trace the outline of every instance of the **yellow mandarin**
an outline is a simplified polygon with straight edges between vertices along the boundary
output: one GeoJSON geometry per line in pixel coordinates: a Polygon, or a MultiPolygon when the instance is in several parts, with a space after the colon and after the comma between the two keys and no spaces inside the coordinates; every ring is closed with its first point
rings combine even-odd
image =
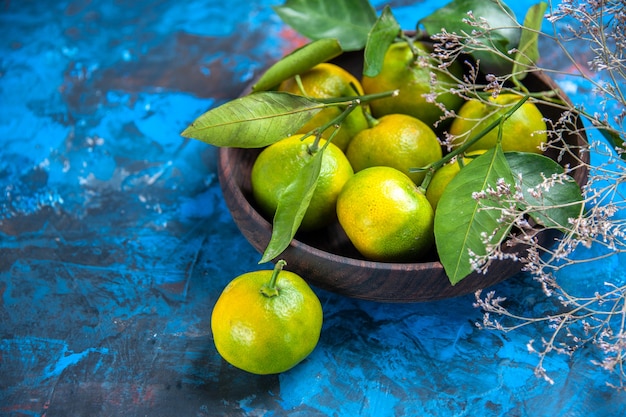
{"type": "MultiPolygon", "coordinates": [[[[295,135],[276,142],[263,150],[254,163],[251,174],[251,184],[254,197],[262,212],[269,217],[273,217],[283,192],[301,173],[301,169],[310,161],[313,155],[310,151],[310,147],[314,140],[311,136],[302,140],[303,135],[295,135]]],[[[353,169],[343,152],[331,142],[324,151],[322,159],[322,165],[317,185],[308,209],[303,218],[300,230],[307,231],[318,229],[332,223],[336,218],[335,206],[337,198],[344,184],[353,174],[353,169]]],[[[320,147],[324,145],[325,140],[320,140],[320,147]]]]}
{"type": "Polygon", "coordinates": [[[433,231],[434,211],[425,196],[407,175],[394,168],[379,166],[365,169],[356,173],[345,185],[337,201],[337,213],[339,222],[349,239],[363,256],[372,260],[393,262],[414,261],[429,253],[434,241],[433,231]]]}
{"type": "Polygon", "coordinates": [[[387,166],[396,168],[409,176],[419,186],[426,175],[422,172],[410,172],[410,168],[421,168],[442,158],[441,146],[436,135],[430,127],[420,120],[406,114],[392,114],[381,117],[371,128],[363,130],[354,137],[345,154],[356,172],[374,166],[387,166]]]}
{"type": "Polygon", "coordinates": [[[437,170],[432,177],[425,194],[435,211],[442,194],[450,181],[459,173],[462,167],[470,163],[477,156],[485,152],[485,150],[476,151],[467,153],[465,157],[462,158],[462,163],[458,158],[437,169],[437,170]]]}
{"type": "MultiPolygon", "coordinates": [[[[381,72],[374,77],[364,76],[361,81],[364,91],[368,94],[397,90],[400,92],[397,96],[372,101],[369,106],[374,117],[382,117],[383,115],[401,113],[410,115],[423,121],[432,128],[444,113],[439,106],[431,101],[429,97],[436,97],[436,102],[443,106],[448,110],[457,110],[463,102],[460,97],[449,92],[449,88],[457,86],[454,79],[449,75],[425,64],[432,61],[429,56],[430,50],[423,42],[415,42],[414,47],[418,55],[416,59],[408,43],[403,41],[392,44],[387,51],[385,55],[381,72]],[[436,81],[433,85],[432,75],[436,75],[436,81]]],[[[450,74],[461,75],[461,69],[456,63],[449,67],[450,74]]]]}
{"type": "MultiPolygon", "coordinates": [[[[497,120],[513,107],[522,98],[518,94],[499,94],[496,98],[490,97],[487,101],[476,99],[469,100],[462,106],[450,127],[449,132],[453,137],[453,145],[457,147],[478,134],[490,124],[497,120]]],[[[502,130],[502,151],[513,151],[541,153],[543,144],[547,141],[547,126],[542,114],[534,103],[527,101],[504,122],[502,130]]],[[[500,128],[496,127],[467,150],[490,149],[497,143],[500,128]]]]}
{"type": "Polygon", "coordinates": [[[323,319],[322,307],[316,295],[301,277],[289,271],[281,271],[276,282],[277,295],[269,296],[262,293],[261,288],[269,282],[273,271],[263,270],[243,274],[231,281],[223,291],[214,307],[211,318],[211,327],[216,348],[219,354],[228,362],[236,367],[255,374],[273,374],[283,372],[298,364],[313,351],[319,340],[323,319]]]}

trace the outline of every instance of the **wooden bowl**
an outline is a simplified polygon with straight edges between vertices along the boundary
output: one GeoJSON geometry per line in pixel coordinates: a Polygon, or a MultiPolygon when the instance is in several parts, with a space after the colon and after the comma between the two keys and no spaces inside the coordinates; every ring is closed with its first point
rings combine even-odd
{"type": "MultiPolygon", "coordinates": [[[[382,302],[420,302],[455,297],[489,287],[519,272],[522,264],[508,260],[495,262],[486,274],[473,273],[452,287],[442,266],[434,252],[428,261],[416,263],[386,263],[366,260],[354,248],[339,225],[335,223],[326,229],[315,233],[299,233],[279,258],[286,260],[288,269],[300,275],[312,285],[349,297],[382,302]]],[[[260,149],[219,148],[218,176],[226,203],[236,224],[248,241],[262,254],[271,237],[271,219],[266,218],[258,211],[252,195],[250,180],[251,169],[260,149]]],[[[564,166],[578,167],[572,174],[580,186],[586,183],[588,172],[584,165],[580,166],[580,160],[589,162],[589,154],[583,150],[587,139],[583,133],[570,135],[563,138],[577,154],[548,155],[564,166]]],[[[523,83],[531,91],[559,90],[555,82],[540,71],[527,76],[523,83]]],[[[360,74],[359,55],[342,55],[343,62],[338,63],[356,74],[360,74]]],[[[537,228],[539,242],[544,246],[556,237],[554,231],[541,230],[537,228]]],[[[539,106],[544,116],[552,120],[558,120],[561,115],[559,110],[548,106],[539,106]]],[[[520,243],[507,249],[512,252],[523,253],[524,247],[520,243]]]]}

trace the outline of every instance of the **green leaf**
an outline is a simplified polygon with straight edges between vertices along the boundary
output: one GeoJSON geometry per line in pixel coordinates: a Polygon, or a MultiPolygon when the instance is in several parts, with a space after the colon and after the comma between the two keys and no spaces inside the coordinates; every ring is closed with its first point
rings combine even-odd
{"type": "Polygon", "coordinates": [[[485,190],[489,187],[496,189],[498,180],[503,179],[506,184],[513,185],[515,180],[499,145],[476,158],[462,169],[447,186],[437,206],[434,227],[436,245],[440,260],[453,286],[475,270],[470,263],[470,251],[477,255],[486,255],[485,235],[490,237],[489,244],[497,244],[507,236],[511,226],[498,222],[501,213],[498,208],[502,207],[497,199],[493,201],[484,199],[478,201],[473,197],[473,193],[485,190]],[[485,208],[485,204],[489,204],[492,209],[485,208]]]}
{"type": "Polygon", "coordinates": [[[248,148],[260,148],[273,143],[294,133],[325,106],[318,102],[304,97],[283,92],[258,92],[239,98],[212,109],[198,117],[194,122],[180,134],[185,137],[197,139],[216,146],[248,148]]]}
{"type": "Polygon", "coordinates": [[[302,168],[299,174],[291,184],[280,195],[276,212],[273,221],[272,235],[259,263],[262,263],[270,261],[282,253],[289,245],[296,233],[301,223],[303,217],[308,207],[317,184],[321,168],[323,153],[325,147],[321,147],[309,160],[302,168]]]}
{"type": "Polygon", "coordinates": [[[515,55],[515,61],[512,72],[518,81],[521,81],[526,75],[528,71],[524,71],[527,67],[535,65],[539,58],[538,37],[547,5],[544,1],[532,6],[526,14],[517,51],[515,55]]]}
{"type": "Polygon", "coordinates": [[[358,50],[365,46],[368,34],[377,17],[376,12],[368,0],[319,0],[315,1],[305,0],[287,0],[283,6],[273,6],[275,11],[284,22],[301,34],[313,40],[325,38],[337,38],[345,51],[358,50]]]}
{"type": "Polygon", "coordinates": [[[400,33],[402,29],[393,15],[389,6],[385,6],[380,16],[371,30],[368,36],[364,54],[364,69],[363,74],[369,77],[374,77],[381,72],[385,55],[389,47],[400,33]]]}
{"type": "Polygon", "coordinates": [[[273,65],[263,74],[252,88],[254,92],[268,90],[278,86],[281,82],[306,71],[312,68],[319,63],[325,62],[341,54],[342,50],[339,42],[335,39],[324,38],[314,41],[295,50],[278,61],[273,65]]]}
{"type": "MultiPolygon", "coordinates": [[[[423,27],[427,34],[432,35],[440,33],[444,27],[448,33],[464,34],[472,36],[472,41],[476,40],[488,48],[495,48],[507,56],[509,50],[518,46],[520,37],[520,31],[513,11],[501,1],[497,2],[492,0],[454,0],[419,21],[418,27],[423,27]],[[494,30],[489,32],[489,36],[473,36],[472,31],[480,28],[474,28],[464,21],[467,17],[470,10],[476,18],[484,18],[494,30]]],[[[481,69],[485,72],[504,73],[510,73],[512,65],[509,60],[491,51],[482,50],[471,52],[475,59],[480,60],[481,69]]]]}
{"type": "Polygon", "coordinates": [[[609,143],[615,150],[619,152],[622,159],[626,159],[626,152],[623,151],[626,147],[624,139],[614,130],[604,127],[596,127],[602,135],[609,143]]]}
{"type": "Polygon", "coordinates": [[[564,173],[564,168],[552,159],[539,154],[519,152],[506,152],[505,156],[514,175],[522,191],[525,203],[522,208],[528,208],[530,217],[538,223],[544,226],[557,228],[563,231],[570,229],[568,218],[577,218],[581,215],[583,208],[583,197],[579,186],[573,178],[567,176],[561,181],[556,182],[546,190],[540,187],[546,178],[564,173]],[[531,190],[542,191],[539,195],[534,194],[531,190]],[[521,184],[518,180],[521,175],[521,184]]]}

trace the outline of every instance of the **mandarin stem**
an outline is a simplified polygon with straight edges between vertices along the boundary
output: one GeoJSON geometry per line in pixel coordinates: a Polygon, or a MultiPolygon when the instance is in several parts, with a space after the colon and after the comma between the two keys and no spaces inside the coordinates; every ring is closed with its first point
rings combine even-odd
{"type": "Polygon", "coordinates": [[[296,83],[300,92],[303,96],[308,97],[304,88],[301,77],[298,73],[294,77],[296,83]]]}
{"type": "Polygon", "coordinates": [[[420,55],[418,50],[416,46],[415,45],[415,39],[402,32],[400,36],[402,40],[406,42],[409,48],[413,55],[413,59],[412,62],[416,61],[420,55]]]}
{"type": "Polygon", "coordinates": [[[424,178],[418,187],[421,191],[425,193],[427,189],[436,170],[434,167],[429,167],[426,171],[425,177],[424,178]]]}
{"type": "Polygon", "coordinates": [[[285,265],[286,265],[286,261],[280,259],[276,264],[274,268],[269,282],[261,287],[260,291],[264,296],[268,297],[272,297],[280,295],[277,288],[276,289],[276,284],[279,274],[282,270],[285,265]]]}
{"type": "Polygon", "coordinates": [[[373,128],[375,126],[379,123],[379,120],[377,119],[368,112],[364,112],[365,117],[369,128],[373,128]]]}

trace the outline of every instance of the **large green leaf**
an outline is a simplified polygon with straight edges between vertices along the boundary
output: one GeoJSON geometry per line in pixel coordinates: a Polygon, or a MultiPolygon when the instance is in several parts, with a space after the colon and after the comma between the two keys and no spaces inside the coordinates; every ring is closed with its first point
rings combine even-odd
{"type": "MultiPolygon", "coordinates": [[[[454,0],[418,22],[418,28],[423,27],[427,34],[432,35],[440,33],[444,27],[448,33],[463,33],[472,36],[472,42],[477,41],[488,48],[494,48],[507,56],[509,50],[518,46],[520,37],[520,31],[513,11],[501,1],[485,0],[454,0]],[[477,18],[484,18],[491,28],[499,28],[489,32],[488,36],[472,35],[472,31],[476,29],[464,21],[470,11],[477,18]]],[[[480,50],[472,53],[475,59],[480,60],[481,69],[485,72],[494,72],[500,74],[511,72],[512,64],[510,60],[490,51],[480,50]]]]}
{"type": "Polygon", "coordinates": [[[474,193],[486,190],[489,186],[496,190],[498,181],[502,180],[509,185],[515,184],[513,176],[500,146],[499,145],[476,158],[456,175],[446,188],[439,201],[435,215],[434,230],[437,250],[441,262],[452,285],[454,285],[475,270],[471,262],[472,253],[479,256],[487,254],[485,236],[489,237],[489,244],[498,244],[508,233],[511,226],[499,222],[501,203],[496,199],[474,199],[474,193]],[[490,208],[484,207],[488,204],[490,208]]]}
{"type": "Polygon", "coordinates": [[[547,185],[552,175],[559,176],[564,173],[564,168],[548,157],[534,153],[506,152],[505,156],[513,173],[521,188],[524,198],[524,205],[521,209],[529,209],[529,216],[538,223],[547,227],[553,227],[564,231],[570,228],[569,218],[577,218],[582,214],[583,204],[583,197],[579,186],[574,179],[568,176],[560,177],[546,189],[541,186],[547,185]],[[518,181],[521,176],[521,183],[518,181]]]}
{"type": "Polygon", "coordinates": [[[267,70],[259,79],[253,87],[253,91],[263,91],[271,89],[277,86],[283,81],[302,73],[312,68],[319,63],[325,62],[341,54],[342,50],[339,42],[335,39],[324,38],[309,43],[295,50],[278,61],[267,70]]]}
{"type": "Polygon", "coordinates": [[[545,11],[547,7],[547,3],[541,2],[531,7],[528,11],[524,20],[524,27],[522,30],[518,50],[515,55],[515,61],[512,71],[517,80],[522,80],[528,72],[526,71],[527,67],[535,65],[539,58],[538,41],[539,31],[541,27],[545,11]]]}
{"type": "Polygon", "coordinates": [[[311,199],[317,185],[322,162],[324,147],[313,154],[301,170],[295,179],[280,195],[276,212],[273,221],[272,235],[259,263],[262,263],[270,261],[282,253],[288,246],[297,232],[311,199]]]}
{"type": "Polygon", "coordinates": [[[382,13],[369,33],[364,54],[364,69],[363,74],[369,77],[374,77],[381,72],[385,55],[389,47],[399,35],[401,31],[401,27],[393,15],[389,6],[385,6],[382,13]]]}
{"type": "Polygon", "coordinates": [[[368,33],[377,19],[376,12],[368,0],[319,0],[315,1],[305,0],[287,0],[283,6],[272,7],[284,22],[301,34],[313,40],[325,38],[337,38],[345,51],[358,50],[365,46],[368,33]]]}
{"type": "Polygon", "coordinates": [[[283,92],[273,92],[269,91],[250,94],[226,103],[203,114],[180,134],[185,137],[197,139],[216,146],[248,148],[260,148],[273,143],[295,132],[317,113],[322,109],[324,105],[304,97],[283,92]]]}

